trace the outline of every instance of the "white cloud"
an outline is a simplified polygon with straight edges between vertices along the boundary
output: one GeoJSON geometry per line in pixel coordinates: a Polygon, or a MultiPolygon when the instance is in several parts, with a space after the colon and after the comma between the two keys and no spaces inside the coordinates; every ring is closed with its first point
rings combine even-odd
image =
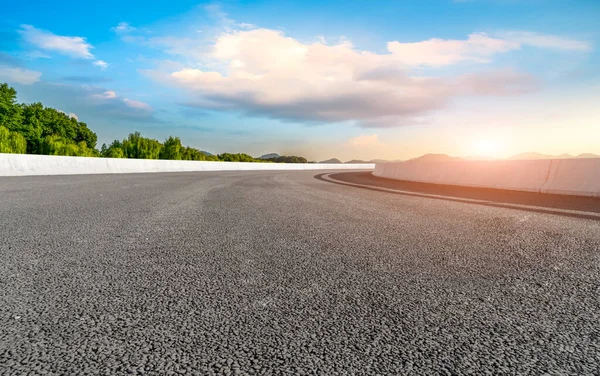
{"type": "Polygon", "coordinates": [[[129,98],[124,98],[123,101],[126,105],[132,108],[146,110],[151,111],[152,107],[148,104],[147,103],[135,100],[127,99],[129,98]]]}
{"type": "Polygon", "coordinates": [[[97,66],[104,70],[105,69],[107,68],[108,64],[108,63],[102,60],[97,60],[92,63],[95,66],[97,66]]]}
{"type": "Polygon", "coordinates": [[[257,28],[257,26],[253,24],[247,23],[243,23],[237,23],[237,26],[241,29],[252,29],[257,28]]]}
{"type": "Polygon", "coordinates": [[[137,28],[133,27],[126,22],[121,22],[116,26],[111,28],[111,32],[112,31],[118,34],[123,34],[131,32],[137,30],[135,29],[137,28]]]}
{"type": "Polygon", "coordinates": [[[453,64],[464,61],[487,62],[495,54],[517,49],[520,48],[520,43],[490,37],[484,33],[474,33],[469,35],[467,40],[448,40],[433,38],[425,41],[409,43],[403,43],[396,41],[388,42],[387,47],[389,52],[396,56],[398,60],[406,64],[417,66],[421,65],[434,66],[443,66],[453,64]]]}
{"type": "MultiPolygon", "coordinates": [[[[50,51],[75,58],[88,59],[95,59],[95,55],[91,53],[92,45],[87,42],[85,38],[76,36],[60,36],[46,30],[38,29],[30,25],[22,25],[18,32],[25,41],[43,50],[50,51]]],[[[39,51],[33,51],[29,53],[30,57],[36,57],[50,58],[50,56],[39,51]]],[[[106,70],[108,63],[102,60],[95,60],[92,64],[106,70]]]]}
{"type": "Polygon", "coordinates": [[[508,95],[535,91],[539,85],[536,79],[530,75],[519,72],[512,69],[500,69],[491,71],[461,75],[454,82],[457,93],[461,93],[468,95],[476,95],[480,96],[491,95],[508,95]]]}
{"type": "MultiPolygon", "coordinates": [[[[216,68],[203,70],[190,67],[168,72],[152,71],[146,73],[155,78],[187,89],[193,94],[192,105],[221,109],[228,108],[284,119],[326,121],[356,121],[365,126],[380,127],[407,124],[406,118],[418,118],[428,111],[440,108],[453,96],[471,92],[456,86],[455,79],[426,77],[415,75],[411,65],[442,65],[468,59],[477,59],[517,47],[480,34],[473,34],[466,41],[426,42],[421,46],[394,45],[390,53],[380,54],[358,50],[347,40],[328,45],[318,41],[308,44],[286,36],[282,32],[268,29],[256,29],[248,31],[225,32],[218,36],[212,49],[204,53],[203,65],[216,68]]],[[[486,89],[491,93],[493,84],[498,83],[497,91],[502,92],[504,87],[500,80],[492,81],[486,89]]],[[[476,83],[476,75],[462,83],[467,84],[476,83]]]]}
{"type": "Polygon", "coordinates": [[[91,59],[95,57],[90,51],[93,47],[88,43],[87,43],[85,38],[76,36],[60,36],[44,30],[38,29],[30,25],[21,25],[21,29],[17,31],[27,42],[34,45],[39,48],[50,51],[54,51],[69,56],[78,58],[91,59]]]}
{"type": "Polygon", "coordinates": [[[512,31],[510,32],[506,32],[499,34],[500,37],[511,42],[515,43],[543,48],[562,50],[581,51],[587,52],[592,50],[592,46],[589,42],[576,40],[574,39],[552,35],[538,33],[525,31],[512,31]]]}
{"type": "Polygon", "coordinates": [[[40,58],[41,59],[47,59],[51,58],[51,56],[41,51],[31,51],[26,54],[29,58],[36,59],[40,58]]]}
{"type": "Polygon", "coordinates": [[[60,112],[66,115],[71,118],[76,119],[74,120],[79,120],[78,116],[74,113],[68,113],[64,111],[60,110],[57,110],[60,112]]]}
{"type": "Polygon", "coordinates": [[[90,95],[90,97],[94,99],[101,100],[113,99],[117,98],[116,92],[112,90],[107,90],[102,93],[98,93],[90,95]]]}
{"type": "Polygon", "coordinates": [[[0,66],[0,81],[12,82],[25,85],[30,85],[34,83],[39,81],[42,74],[41,72],[15,67],[10,67],[0,66]]]}
{"type": "Polygon", "coordinates": [[[351,146],[375,146],[380,145],[380,142],[377,134],[374,134],[370,135],[362,135],[352,138],[347,143],[351,146]]]}
{"type": "Polygon", "coordinates": [[[99,93],[90,94],[89,97],[94,102],[102,104],[120,102],[130,108],[147,111],[152,111],[152,107],[148,104],[144,102],[121,97],[117,95],[115,91],[111,90],[106,90],[106,91],[99,93]]]}
{"type": "MultiPolygon", "coordinates": [[[[423,123],[431,111],[442,108],[455,97],[466,95],[514,95],[538,89],[537,81],[528,74],[509,69],[497,69],[462,75],[423,75],[437,68],[466,62],[482,64],[491,62],[496,55],[520,49],[528,41],[491,36],[485,33],[472,33],[464,39],[432,39],[410,43],[395,41],[387,43],[387,52],[379,53],[356,49],[348,39],[327,43],[323,37],[313,42],[302,42],[286,35],[281,31],[262,28],[235,30],[226,27],[212,39],[187,37],[163,36],[151,38],[149,43],[175,55],[181,55],[187,58],[185,66],[170,69],[163,67],[143,72],[154,79],[186,89],[190,96],[188,105],[221,110],[227,109],[292,121],[348,122],[366,127],[383,127],[423,123]]],[[[550,48],[537,39],[538,45],[550,48]]]]}

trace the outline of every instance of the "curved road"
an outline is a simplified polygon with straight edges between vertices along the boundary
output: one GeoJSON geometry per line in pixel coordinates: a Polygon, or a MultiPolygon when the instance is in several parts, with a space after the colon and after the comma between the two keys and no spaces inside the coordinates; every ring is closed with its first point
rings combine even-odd
{"type": "MultiPolygon", "coordinates": [[[[568,198],[557,198],[502,204],[502,198],[458,197],[433,186],[433,191],[397,194],[328,182],[315,172],[208,172],[188,173],[0,178],[0,374],[202,374],[246,375],[437,374],[600,374],[600,200],[571,204],[568,198]]],[[[346,175],[336,178],[364,185],[365,174],[346,175]]]]}

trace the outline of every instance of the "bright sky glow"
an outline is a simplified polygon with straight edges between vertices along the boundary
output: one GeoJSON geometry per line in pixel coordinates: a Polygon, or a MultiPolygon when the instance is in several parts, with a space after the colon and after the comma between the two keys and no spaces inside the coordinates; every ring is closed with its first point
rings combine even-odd
{"type": "Polygon", "coordinates": [[[302,155],[310,159],[405,159],[428,153],[501,158],[530,150],[550,154],[600,153],[600,56],[598,52],[600,1],[518,1],[488,0],[380,1],[372,3],[361,1],[246,1],[208,2],[156,0],[152,2],[107,0],[96,2],[34,0],[29,2],[13,2],[4,8],[0,28],[0,79],[17,88],[20,101],[38,101],[79,117],[97,132],[102,143],[138,130],[148,136],[163,139],[173,134],[189,145],[213,152],[246,152],[257,156],[271,152],[302,155]]]}

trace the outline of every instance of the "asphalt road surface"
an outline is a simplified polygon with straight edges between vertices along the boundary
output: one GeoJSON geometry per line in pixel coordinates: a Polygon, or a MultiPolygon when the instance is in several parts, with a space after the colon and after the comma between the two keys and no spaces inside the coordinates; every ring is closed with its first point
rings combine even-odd
{"type": "MultiPolygon", "coordinates": [[[[221,172],[0,178],[0,374],[149,374],[298,375],[485,374],[600,374],[600,199],[576,200],[545,195],[518,196],[478,190],[454,192],[405,184],[400,194],[331,182],[314,172],[221,172]]],[[[364,173],[343,173],[338,180],[372,183],[364,173]]]]}

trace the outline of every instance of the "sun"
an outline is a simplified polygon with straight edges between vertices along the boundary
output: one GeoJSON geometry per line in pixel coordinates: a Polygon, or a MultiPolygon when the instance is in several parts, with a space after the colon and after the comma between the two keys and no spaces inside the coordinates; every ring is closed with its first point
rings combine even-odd
{"type": "Polygon", "coordinates": [[[481,138],[473,141],[472,149],[475,156],[489,157],[494,158],[498,158],[502,151],[502,143],[498,140],[490,138],[481,138]]]}

